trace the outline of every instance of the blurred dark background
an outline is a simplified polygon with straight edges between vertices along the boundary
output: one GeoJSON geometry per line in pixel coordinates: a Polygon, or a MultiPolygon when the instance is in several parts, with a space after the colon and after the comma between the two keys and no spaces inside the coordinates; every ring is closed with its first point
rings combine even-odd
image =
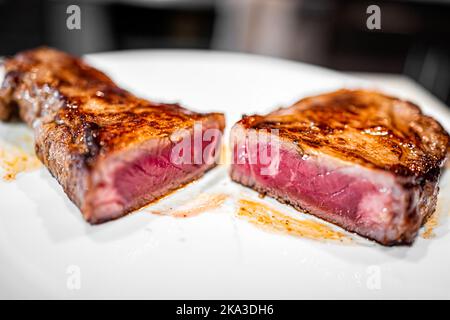
{"type": "Polygon", "coordinates": [[[342,0],[125,0],[66,1],[62,0],[0,0],[0,56],[13,54],[21,50],[45,44],[79,55],[99,51],[145,48],[181,48],[225,50],[245,52],[274,56],[312,63],[339,70],[405,74],[426,88],[443,101],[450,105],[450,0],[400,0],[378,1],[342,0]],[[66,26],[67,6],[75,4],[81,8],[81,30],[68,30],[66,26]],[[371,3],[381,7],[381,30],[369,30],[366,26],[367,15],[366,10],[371,3]]]}

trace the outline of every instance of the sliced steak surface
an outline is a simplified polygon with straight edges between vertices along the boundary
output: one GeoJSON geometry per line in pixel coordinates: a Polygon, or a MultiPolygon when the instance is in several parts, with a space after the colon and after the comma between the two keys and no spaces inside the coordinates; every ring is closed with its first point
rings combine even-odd
{"type": "Polygon", "coordinates": [[[92,223],[99,223],[116,218],[143,206],[200,177],[206,171],[215,166],[220,143],[220,135],[208,135],[207,141],[202,141],[202,134],[208,131],[223,133],[225,117],[220,113],[196,113],[175,104],[162,104],[141,99],[118,87],[108,76],[77,58],[51,48],[39,48],[18,54],[4,61],[5,76],[0,93],[0,118],[5,121],[16,115],[34,129],[37,155],[62,186],[69,197],[81,210],[86,220],[92,223]],[[180,141],[194,141],[197,126],[200,136],[199,147],[190,149],[189,153],[201,153],[201,161],[174,161],[171,157],[180,141]]]}
{"type": "Polygon", "coordinates": [[[342,227],[385,245],[408,244],[413,242],[421,225],[435,209],[438,190],[438,181],[446,158],[449,145],[449,136],[437,121],[422,114],[420,109],[412,103],[371,91],[359,90],[341,90],[303,99],[288,108],[282,108],[264,116],[245,116],[231,129],[231,140],[233,159],[230,173],[233,180],[342,227]]]}

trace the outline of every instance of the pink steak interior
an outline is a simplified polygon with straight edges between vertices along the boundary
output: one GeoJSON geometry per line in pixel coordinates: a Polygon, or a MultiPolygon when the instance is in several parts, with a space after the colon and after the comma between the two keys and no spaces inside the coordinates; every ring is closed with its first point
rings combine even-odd
{"type": "Polygon", "coordinates": [[[96,222],[113,218],[124,211],[136,209],[163,196],[189,182],[199,177],[207,170],[215,165],[216,153],[216,145],[220,144],[220,139],[213,139],[212,141],[202,142],[199,149],[191,148],[191,157],[187,158],[193,160],[180,163],[175,162],[171,159],[173,144],[169,143],[147,150],[142,150],[138,156],[133,155],[131,159],[125,154],[123,159],[116,160],[111,164],[106,165],[96,178],[93,195],[89,203],[93,206],[93,217],[87,217],[96,222]],[[200,162],[194,163],[194,157],[199,151],[202,155],[200,162]]]}
{"type": "MultiPolygon", "coordinates": [[[[382,177],[368,169],[352,166],[348,166],[335,160],[319,160],[313,156],[302,156],[294,151],[281,148],[279,152],[279,159],[278,170],[274,170],[272,175],[264,174],[262,169],[267,168],[268,164],[262,165],[259,160],[250,164],[248,148],[245,144],[239,147],[235,144],[233,152],[232,178],[259,191],[263,192],[327,220],[338,224],[349,230],[358,232],[376,239],[385,237],[390,232],[396,232],[394,220],[398,218],[398,212],[404,212],[404,199],[400,196],[399,187],[390,176],[382,177]]],[[[258,152],[262,147],[258,144],[258,152]]]]}

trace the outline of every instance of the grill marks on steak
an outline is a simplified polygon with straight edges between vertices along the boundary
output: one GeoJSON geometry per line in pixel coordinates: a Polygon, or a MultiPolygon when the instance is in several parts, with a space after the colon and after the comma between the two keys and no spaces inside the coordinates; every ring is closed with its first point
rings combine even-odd
{"type": "MultiPolygon", "coordinates": [[[[59,51],[47,48],[39,48],[16,55],[4,62],[6,74],[0,93],[0,118],[5,121],[18,112],[21,118],[35,130],[36,154],[60,183],[68,195],[81,210],[85,218],[93,224],[119,217],[150,202],[199,177],[215,165],[214,161],[205,161],[197,165],[184,164],[177,166],[172,165],[169,156],[176,142],[172,136],[181,130],[192,136],[195,123],[202,123],[202,130],[213,129],[224,130],[224,115],[219,113],[202,114],[193,112],[174,104],[160,104],[141,99],[118,87],[109,77],[78,59],[59,51]]],[[[211,142],[214,151],[220,139],[211,142]]],[[[216,153],[207,157],[217,157],[216,153]]]]}
{"type": "Polygon", "coordinates": [[[304,99],[290,107],[277,110],[265,116],[246,116],[234,126],[231,133],[234,160],[231,169],[231,176],[233,180],[267,194],[354,232],[387,245],[409,243],[413,241],[422,223],[434,211],[438,189],[437,185],[449,143],[448,135],[438,122],[422,114],[419,108],[411,103],[370,91],[340,91],[304,99]],[[279,148],[278,170],[272,175],[262,174],[262,169],[268,165],[249,160],[250,151],[259,141],[249,138],[254,134],[259,137],[270,134],[267,129],[278,129],[278,135],[262,141],[270,141],[268,149],[273,149],[275,143],[279,148]]]}

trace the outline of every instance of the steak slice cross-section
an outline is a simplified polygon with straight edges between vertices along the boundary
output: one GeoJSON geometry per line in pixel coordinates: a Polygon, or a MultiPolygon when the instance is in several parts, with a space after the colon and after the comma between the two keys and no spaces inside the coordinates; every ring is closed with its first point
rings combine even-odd
{"type": "Polygon", "coordinates": [[[81,210],[86,220],[94,224],[114,219],[141,207],[198,178],[215,165],[219,152],[220,138],[224,128],[224,116],[220,113],[196,113],[174,104],[160,104],[141,99],[120,88],[105,74],[89,66],[79,59],[51,48],[40,48],[20,53],[4,62],[5,76],[0,93],[0,118],[5,121],[17,114],[34,130],[36,154],[62,186],[69,197],[81,210]],[[183,141],[191,141],[194,147],[181,152],[186,160],[188,151],[196,161],[173,161],[174,150],[183,141]],[[208,139],[203,140],[203,133],[209,132],[208,139]],[[193,139],[199,133],[200,143],[193,139]],[[198,160],[198,153],[203,156],[198,160]]]}
{"type": "Polygon", "coordinates": [[[419,108],[411,103],[375,92],[362,90],[340,90],[335,92],[302,99],[291,107],[279,109],[264,116],[245,116],[231,129],[231,142],[233,157],[230,175],[233,180],[342,227],[385,245],[408,244],[413,242],[421,225],[435,209],[438,190],[438,181],[447,155],[449,136],[437,121],[422,114],[419,108]]]}

